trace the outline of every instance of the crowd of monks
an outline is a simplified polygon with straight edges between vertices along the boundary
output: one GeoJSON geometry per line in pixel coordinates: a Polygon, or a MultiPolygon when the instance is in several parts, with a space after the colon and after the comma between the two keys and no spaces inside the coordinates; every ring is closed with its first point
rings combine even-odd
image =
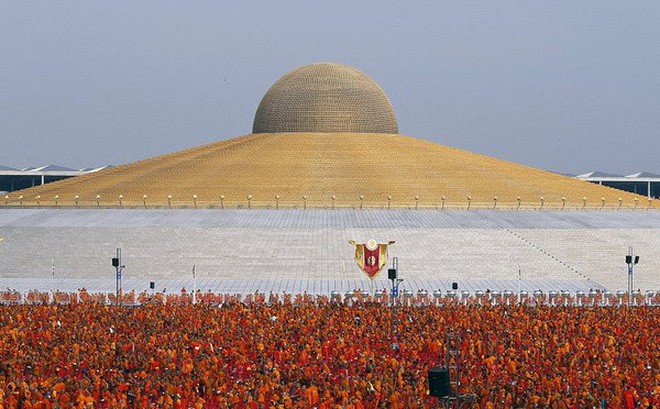
{"type": "Polygon", "coordinates": [[[338,409],[440,407],[441,402],[428,394],[427,370],[445,363],[447,331],[458,336],[457,352],[451,362],[460,368],[460,394],[475,394],[474,408],[660,408],[660,310],[656,307],[612,307],[412,305],[390,306],[373,302],[335,303],[330,299],[298,304],[291,299],[271,303],[224,300],[220,305],[205,303],[195,305],[155,303],[134,308],[77,302],[66,305],[22,305],[0,306],[0,409],[105,408],[301,408],[338,409]]]}

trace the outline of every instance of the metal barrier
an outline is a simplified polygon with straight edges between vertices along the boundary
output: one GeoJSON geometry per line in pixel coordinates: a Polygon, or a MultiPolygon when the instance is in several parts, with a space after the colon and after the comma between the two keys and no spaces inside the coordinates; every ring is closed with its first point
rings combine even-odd
{"type": "MultiPolygon", "coordinates": [[[[474,306],[504,306],[523,305],[532,307],[536,306],[609,307],[619,307],[628,305],[628,293],[621,291],[614,294],[607,290],[603,292],[592,290],[587,294],[578,290],[574,295],[566,291],[551,291],[546,294],[537,290],[530,295],[524,290],[517,294],[510,290],[476,291],[473,296],[469,291],[462,291],[459,295],[453,290],[442,291],[438,289],[430,292],[419,288],[416,293],[409,289],[404,289],[399,297],[394,297],[387,290],[378,290],[373,293],[360,289],[344,292],[332,291],[327,295],[275,293],[231,294],[198,291],[194,296],[183,288],[178,294],[147,292],[137,293],[133,291],[120,295],[119,305],[139,305],[152,303],[167,304],[208,304],[217,305],[225,303],[269,303],[313,304],[324,303],[342,303],[353,305],[367,302],[388,305],[413,306],[444,306],[451,305],[474,306]]],[[[43,292],[35,291],[21,292],[13,290],[0,291],[0,305],[61,304],[96,304],[111,305],[116,304],[116,296],[115,292],[99,293],[89,293],[84,288],[76,292],[43,292]]],[[[634,291],[631,306],[660,306],[660,291],[647,290],[646,292],[634,291]]]]}

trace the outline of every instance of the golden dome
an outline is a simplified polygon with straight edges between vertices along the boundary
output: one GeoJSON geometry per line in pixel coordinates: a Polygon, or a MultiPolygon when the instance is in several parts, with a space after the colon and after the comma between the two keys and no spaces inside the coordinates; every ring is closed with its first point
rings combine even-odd
{"type": "Polygon", "coordinates": [[[356,69],[345,65],[333,63],[315,63],[300,67],[284,75],[267,91],[256,112],[253,127],[253,133],[281,133],[298,132],[321,133],[378,133],[395,134],[399,132],[395,113],[385,92],[368,76],[356,69]]]}
{"type": "Polygon", "coordinates": [[[136,207],[302,208],[369,207],[375,208],[534,209],[580,209],[660,208],[660,200],[652,201],[637,195],[398,134],[396,118],[386,95],[369,77],[350,67],[329,63],[320,63],[301,67],[287,74],[274,84],[264,97],[256,114],[253,134],[205,145],[15,192],[5,202],[5,206],[136,207]]]}

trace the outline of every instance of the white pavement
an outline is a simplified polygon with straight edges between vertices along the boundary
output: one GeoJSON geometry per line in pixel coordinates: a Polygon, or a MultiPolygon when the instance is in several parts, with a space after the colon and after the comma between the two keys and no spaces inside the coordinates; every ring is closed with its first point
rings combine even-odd
{"type": "MultiPolygon", "coordinates": [[[[553,211],[313,210],[125,210],[118,209],[74,210],[44,209],[40,210],[2,209],[0,215],[0,287],[49,290],[51,285],[51,262],[55,260],[55,284],[65,291],[84,286],[91,290],[94,285],[107,291],[114,288],[113,270],[109,262],[117,247],[121,247],[125,266],[124,287],[133,285],[136,290],[147,289],[149,281],[155,281],[159,289],[192,288],[191,267],[196,264],[198,288],[237,292],[274,291],[323,293],[369,287],[352,259],[353,251],[348,239],[364,242],[372,237],[380,241],[397,240],[390,248],[390,256],[398,256],[405,288],[448,289],[451,282],[458,281],[461,289],[516,289],[519,268],[524,289],[571,290],[597,288],[626,289],[624,256],[631,244],[642,259],[635,271],[636,288],[660,290],[660,212],[654,211],[553,211]]],[[[377,285],[380,289],[388,284],[382,275],[377,285]]]]}

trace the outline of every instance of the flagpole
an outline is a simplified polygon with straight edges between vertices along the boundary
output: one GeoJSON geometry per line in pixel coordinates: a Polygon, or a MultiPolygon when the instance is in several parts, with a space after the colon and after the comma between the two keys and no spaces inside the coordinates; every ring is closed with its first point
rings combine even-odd
{"type": "Polygon", "coordinates": [[[55,269],[55,265],[54,258],[52,258],[51,271],[51,290],[50,294],[51,298],[51,303],[53,303],[54,299],[54,283],[55,269]]]}
{"type": "Polygon", "coordinates": [[[520,264],[518,264],[519,268],[518,275],[518,302],[519,306],[522,302],[521,285],[521,271],[520,264]]]}
{"type": "Polygon", "coordinates": [[[192,304],[195,305],[196,303],[196,275],[195,266],[194,264],[192,269],[193,279],[193,291],[192,304]]]}

